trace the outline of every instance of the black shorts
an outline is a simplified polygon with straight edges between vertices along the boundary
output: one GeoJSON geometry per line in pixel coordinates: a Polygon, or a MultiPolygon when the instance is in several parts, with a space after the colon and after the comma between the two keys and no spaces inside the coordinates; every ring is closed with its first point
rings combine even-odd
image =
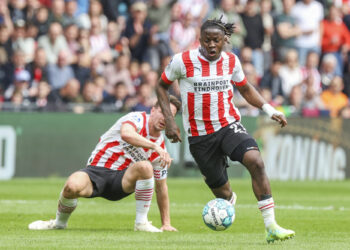
{"type": "Polygon", "coordinates": [[[102,197],[112,201],[116,201],[121,199],[131,194],[132,193],[125,193],[122,188],[122,179],[126,171],[126,169],[120,171],[108,169],[103,167],[87,166],[86,168],[79,170],[87,173],[93,185],[93,192],[90,198],[98,197],[102,197]]]}
{"type": "Polygon", "coordinates": [[[245,152],[252,150],[259,150],[256,142],[246,131],[246,130],[240,122],[235,122],[214,133],[208,135],[193,137],[189,137],[190,151],[196,162],[201,172],[205,179],[206,184],[211,188],[218,188],[225,184],[228,180],[227,172],[226,168],[228,167],[227,156],[233,161],[237,161],[242,162],[245,152]]]}

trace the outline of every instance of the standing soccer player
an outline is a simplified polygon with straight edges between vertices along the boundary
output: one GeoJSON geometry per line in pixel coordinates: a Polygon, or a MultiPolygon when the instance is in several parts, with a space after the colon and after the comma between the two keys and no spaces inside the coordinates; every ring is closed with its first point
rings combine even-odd
{"type": "Polygon", "coordinates": [[[220,20],[214,19],[205,21],[201,28],[200,40],[201,48],[184,52],[175,55],[163,73],[156,89],[159,103],[165,117],[166,127],[166,136],[174,142],[181,141],[180,132],[171,113],[167,90],[174,80],[179,80],[182,101],[183,119],[184,128],[188,136],[191,153],[197,163],[206,183],[217,198],[223,198],[235,205],[236,195],[231,189],[227,174],[227,157],[234,161],[239,161],[245,166],[251,175],[253,191],[258,201],[258,207],[262,214],[266,230],[266,242],[288,239],[294,236],[295,232],[281,227],[275,222],[274,205],[269,182],[259,150],[257,143],[246,131],[240,121],[240,113],[233,103],[233,84],[250,104],[263,110],[283,127],[288,125],[284,115],[265,102],[252,85],[248,83],[244,74],[238,57],[232,53],[223,52],[223,46],[233,32],[234,27],[233,23],[224,23],[220,20]]]}
{"type": "MultiPolygon", "coordinates": [[[[167,169],[171,163],[171,159],[165,148],[164,138],[161,132],[165,127],[164,116],[158,103],[156,103],[149,115],[144,112],[132,112],[122,117],[106,132],[102,135],[99,142],[92,153],[85,168],[72,174],[66,182],[60,195],[56,218],[48,221],[39,220],[31,223],[28,228],[34,230],[63,229],[67,227],[68,219],[76,207],[79,196],[88,198],[99,197],[114,201],[119,200],[135,192],[136,206],[136,217],[134,231],[156,232],[169,231],[177,231],[170,223],[168,188],[166,183],[167,169]],[[157,201],[161,216],[162,226],[159,230],[149,222],[147,216],[152,198],[154,186],[154,177],[156,181],[156,187],[157,201]]],[[[170,96],[170,111],[173,117],[182,106],[175,96],[170,96]]]]}

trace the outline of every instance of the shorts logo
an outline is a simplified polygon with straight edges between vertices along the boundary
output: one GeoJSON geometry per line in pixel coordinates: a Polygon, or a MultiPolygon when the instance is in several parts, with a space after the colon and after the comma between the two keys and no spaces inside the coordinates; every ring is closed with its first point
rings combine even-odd
{"type": "Polygon", "coordinates": [[[230,129],[233,129],[234,131],[234,133],[245,133],[245,134],[247,133],[245,128],[239,123],[234,123],[230,125],[230,129]]]}

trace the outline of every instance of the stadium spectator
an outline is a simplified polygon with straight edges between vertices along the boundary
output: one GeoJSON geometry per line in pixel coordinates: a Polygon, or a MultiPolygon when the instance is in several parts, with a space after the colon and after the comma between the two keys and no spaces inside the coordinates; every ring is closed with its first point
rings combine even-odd
{"type": "Polygon", "coordinates": [[[50,24],[48,34],[39,37],[38,42],[38,46],[43,48],[45,50],[47,57],[48,63],[55,64],[57,61],[57,57],[60,51],[63,50],[67,50],[68,48],[67,42],[66,42],[65,38],[62,33],[62,27],[59,22],[54,22],[50,24]]]}
{"type": "Polygon", "coordinates": [[[240,54],[240,59],[242,63],[252,63],[253,59],[253,52],[251,48],[246,46],[242,48],[240,54]]]}
{"type": "Polygon", "coordinates": [[[283,92],[287,98],[289,96],[291,91],[292,87],[296,85],[301,84],[303,79],[303,75],[300,67],[298,61],[298,54],[296,50],[292,49],[286,52],[285,61],[282,66],[281,66],[279,71],[279,75],[282,79],[282,84],[283,92]]]}
{"type": "Polygon", "coordinates": [[[105,14],[109,21],[116,21],[121,18],[124,18],[125,15],[129,15],[128,14],[127,12],[131,1],[123,0],[102,0],[100,1],[103,7],[103,13],[105,14]]]}
{"type": "Polygon", "coordinates": [[[313,88],[313,91],[318,94],[320,93],[322,89],[321,78],[320,74],[318,70],[319,60],[319,54],[313,51],[310,51],[307,56],[305,66],[301,67],[301,69],[303,76],[303,82],[308,84],[305,85],[311,85],[310,88],[313,88]]]}
{"type": "Polygon", "coordinates": [[[13,52],[12,46],[12,42],[10,38],[11,34],[10,30],[6,26],[2,25],[0,25],[0,51],[1,49],[4,57],[5,55],[6,60],[5,60],[6,62],[2,62],[2,64],[5,64],[12,56],[13,52]]]}
{"type": "MultiPolygon", "coordinates": [[[[63,229],[67,227],[68,220],[71,214],[77,206],[78,198],[83,197],[87,198],[100,197],[113,201],[122,199],[135,192],[136,206],[136,217],[134,231],[156,232],[169,231],[178,231],[171,225],[170,218],[168,189],[166,181],[167,173],[167,168],[171,163],[171,159],[165,148],[163,136],[161,132],[164,128],[164,117],[158,104],[152,108],[150,115],[143,113],[129,113],[121,118],[101,137],[88,162],[87,167],[72,174],[68,179],[61,192],[57,211],[55,219],[48,221],[37,221],[30,223],[28,227],[33,230],[63,229]],[[153,226],[147,217],[153,195],[154,179],[156,183],[156,192],[162,224],[160,229],[153,226]]],[[[174,117],[181,105],[175,97],[171,101],[171,113],[174,117]]]]}
{"type": "Polygon", "coordinates": [[[239,56],[241,48],[244,46],[244,40],[247,33],[241,17],[236,11],[235,8],[235,0],[221,0],[219,8],[215,9],[210,15],[211,18],[220,18],[222,14],[223,16],[223,20],[226,22],[230,22],[235,23],[235,31],[231,36],[228,43],[225,46],[225,50],[234,52],[235,54],[239,56]]]}
{"type": "Polygon", "coordinates": [[[302,110],[302,113],[304,117],[312,117],[319,116],[320,110],[324,110],[324,104],[320,96],[320,92],[315,90],[314,81],[312,77],[308,77],[304,82],[302,87],[303,95],[301,106],[302,110]]]}
{"type": "Polygon", "coordinates": [[[84,84],[82,92],[83,103],[89,103],[94,105],[96,111],[96,109],[101,102],[102,104],[103,98],[103,89],[96,85],[95,82],[92,81],[88,81],[84,84]]]}
{"type": "Polygon", "coordinates": [[[27,0],[26,13],[26,20],[30,22],[34,18],[41,6],[39,0],[27,0]]]}
{"type": "Polygon", "coordinates": [[[72,64],[72,70],[73,68],[75,78],[79,81],[81,86],[83,86],[88,79],[92,78],[91,72],[90,70],[91,62],[91,58],[89,54],[85,52],[83,48],[80,48],[77,52],[77,59],[76,63],[72,64]]]}
{"type": "Polygon", "coordinates": [[[194,24],[195,25],[200,25],[207,16],[211,9],[210,2],[207,0],[178,0],[178,3],[180,7],[182,15],[184,16],[185,15],[190,11],[193,18],[194,24]]]}
{"type": "Polygon", "coordinates": [[[265,72],[261,80],[260,81],[259,86],[260,88],[265,90],[266,91],[270,91],[271,99],[269,103],[274,106],[279,106],[283,104],[285,97],[283,90],[282,84],[282,79],[279,74],[281,63],[280,61],[274,61],[271,66],[269,70],[265,72]]]}
{"type": "Polygon", "coordinates": [[[173,52],[174,53],[178,53],[181,51],[190,49],[191,46],[195,43],[196,39],[196,28],[192,25],[193,21],[193,17],[191,13],[192,12],[189,12],[184,14],[184,16],[181,20],[173,22],[171,24],[169,32],[170,34],[170,46],[173,52]]]}
{"type": "Polygon", "coordinates": [[[322,5],[318,1],[314,0],[303,0],[296,3],[292,9],[291,14],[296,20],[296,23],[301,30],[301,35],[296,38],[296,46],[298,50],[299,58],[299,64],[304,67],[308,51],[314,51],[320,54],[320,23],[324,17],[324,13],[322,5]]]}
{"type": "Polygon", "coordinates": [[[31,101],[34,102],[35,106],[36,106],[36,110],[41,111],[54,111],[55,109],[55,107],[49,102],[49,98],[51,90],[50,86],[46,81],[40,80],[37,86],[37,92],[35,96],[33,97],[31,101]]]}
{"type": "Polygon", "coordinates": [[[271,0],[262,0],[260,3],[260,7],[262,18],[264,30],[264,40],[262,46],[263,55],[264,61],[264,71],[268,69],[272,62],[272,36],[274,32],[274,27],[272,13],[272,4],[271,0]]]}
{"type": "Polygon", "coordinates": [[[34,38],[30,37],[27,36],[27,29],[26,24],[24,20],[17,20],[15,24],[14,25],[14,30],[12,34],[12,49],[15,50],[19,50],[23,51],[25,55],[25,59],[26,63],[28,63],[32,61],[34,56],[35,46],[35,42],[34,38]]]}
{"type": "Polygon", "coordinates": [[[65,21],[64,17],[65,7],[65,1],[63,0],[52,0],[51,2],[51,6],[48,19],[49,23],[58,23],[62,26],[64,25],[64,21],[65,21]]]}
{"type": "Polygon", "coordinates": [[[26,69],[30,72],[31,78],[33,82],[38,83],[43,80],[47,82],[48,76],[48,66],[47,61],[46,54],[44,49],[39,47],[35,50],[34,59],[32,63],[27,64],[26,69]]]}
{"type": "Polygon", "coordinates": [[[27,1],[10,0],[8,1],[4,1],[5,3],[8,2],[8,7],[10,14],[12,22],[15,23],[19,20],[26,20],[27,18],[26,10],[27,2],[27,1]]]}
{"type": "Polygon", "coordinates": [[[77,54],[79,49],[81,48],[79,42],[78,43],[79,30],[77,25],[73,23],[66,25],[64,29],[64,36],[66,40],[67,44],[71,59],[71,64],[76,63],[77,61],[77,54]]]}
{"type": "Polygon", "coordinates": [[[131,55],[130,54],[130,52],[128,44],[128,40],[124,38],[121,38],[121,33],[122,31],[120,25],[113,21],[108,22],[107,31],[107,39],[113,59],[115,59],[121,54],[131,55]]]}
{"type": "Polygon", "coordinates": [[[343,76],[344,84],[344,88],[343,92],[350,98],[350,62],[347,62],[345,67],[346,71],[345,69],[345,74],[343,76]]]}
{"type": "Polygon", "coordinates": [[[106,33],[102,32],[100,19],[99,17],[92,17],[91,20],[91,27],[89,39],[90,43],[90,52],[92,57],[98,56],[103,62],[111,62],[112,58],[112,54],[108,43],[106,33]]]}
{"type": "Polygon", "coordinates": [[[113,94],[108,96],[104,99],[104,104],[108,104],[108,109],[109,111],[113,111],[122,112],[129,111],[130,107],[127,106],[127,101],[129,97],[128,92],[127,86],[124,82],[120,81],[115,84],[113,94]]]}
{"type": "Polygon", "coordinates": [[[290,93],[287,100],[287,105],[291,106],[292,107],[287,110],[289,110],[288,113],[292,113],[295,114],[300,115],[302,111],[303,93],[302,87],[301,84],[298,84],[291,87],[290,93]]]}
{"type": "Polygon", "coordinates": [[[165,117],[165,134],[173,143],[181,141],[180,131],[171,115],[171,111],[168,96],[168,88],[175,80],[179,80],[184,109],[182,113],[184,125],[184,129],[188,135],[190,150],[208,186],[216,197],[228,200],[231,204],[235,204],[237,197],[231,188],[227,173],[227,156],[234,161],[240,161],[247,169],[251,175],[253,190],[258,202],[258,207],[262,213],[266,230],[266,241],[271,242],[281,239],[287,239],[295,235],[294,231],[284,229],[277,225],[274,214],[274,203],[268,178],[265,172],[264,165],[256,142],[239,122],[240,118],[238,111],[232,102],[234,84],[241,94],[252,105],[263,110],[283,127],[288,124],[284,115],[265,102],[252,85],[247,82],[238,57],[233,54],[227,54],[222,51],[227,36],[232,35],[234,28],[234,23],[224,23],[219,19],[205,21],[201,27],[200,39],[201,47],[197,49],[176,54],[171,62],[166,68],[162,74],[156,89],[159,103],[165,117]],[[202,89],[199,85],[209,82],[218,89],[202,89]]]}
{"type": "Polygon", "coordinates": [[[5,72],[5,78],[4,76],[3,81],[4,89],[5,89],[10,85],[14,83],[14,79],[17,72],[24,70],[26,66],[25,57],[26,59],[25,54],[23,51],[19,50],[15,50],[11,59],[12,59],[8,64],[4,66],[5,72]]]}
{"type": "Polygon", "coordinates": [[[247,35],[245,38],[245,46],[250,47],[252,50],[253,55],[252,56],[252,62],[254,66],[259,77],[263,76],[264,70],[264,56],[262,51],[262,47],[264,40],[264,33],[265,35],[262,16],[258,11],[258,6],[256,0],[248,0],[243,14],[242,15],[242,19],[244,24],[247,31],[247,35]]]}
{"type": "Polygon", "coordinates": [[[65,11],[63,17],[63,25],[64,29],[67,25],[71,25],[73,24],[77,25],[78,24],[77,15],[76,15],[78,7],[77,0],[65,0],[65,11]]]}
{"type": "Polygon", "coordinates": [[[103,11],[101,3],[99,0],[90,0],[89,3],[89,9],[88,13],[84,13],[79,16],[78,19],[78,25],[80,28],[90,30],[92,26],[91,22],[93,18],[98,18],[100,21],[101,31],[105,32],[107,27],[108,21],[107,17],[103,14],[103,11]]]}
{"type": "Polygon", "coordinates": [[[162,0],[149,0],[150,4],[148,8],[148,17],[154,29],[156,30],[155,39],[159,40],[165,43],[169,43],[169,35],[168,31],[170,27],[171,19],[171,12],[173,5],[178,1],[176,0],[168,0],[170,1],[162,0]]]}
{"type": "Polygon", "coordinates": [[[275,26],[275,38],[276,55],[278,60],[283,61],[285,60],[285,55],[289,49],[296,48],[296,38],[301,34],[301,30],[299,28],[296,24],[296,19],[291,15],[291,11],[295,3],[295,0],[283,0],[283,13],[276,16],[274,20],[275,26]]]}
{"type": "Polygon", "coordinates": [[[72,111],[72,108],[68,106],[68,104],[79,103],[83,102],[82,101],[82,97],[80,94],[80,84],[78,80],[74,78],[70,78],[62,88],[58,89],[53,89],[50,94],[49,98],[49,102],[53,104],[58,111],[72,111]]]}
{"type": "Polygon", "coordinates": [[[69,64],[69,55],[67,51],[63,50],[59,52],[58,59],[56,64],[49,64],[48,67],[48,83],[49,83],[52,90],[60,89],[60,88],[64,87],[69,80],[75,77],[74,72],[72,68],[69,64]]]}
{"type": "Polygon", "coordinates": [[[332,80],[328,88],[329,89],[324,90],[321,95],[321,98],[326,108],[326,109],[330,110],[330,116],[332,117],[336,117],[339,115],[339,111],[343,108],[344,108],[349,104],[349,100],[348,98],[342,91],[344,87],[343,81],[341,77],[337,76],[335,76],[332,80]]]}
{"type": "Polygon", "coordinates": [[[17,104],[23,104],[25,101],[27,105],[28,104],[30,103],[30,97],[31,99],[30,92],[30,76],[29,72],[24,69],[20,70],[15,73],[14,83],[12,84],[5,90],[4,95],[5,100],[13,102],[17,104]]]}
{"type": "Polygon", "coordinates": [[[105,90],[106,90],[108,94],[112,94],[114,91],[114,86],[117,82],[122,81],[124,82],[127,87],[129,96],[133,96],[135,93],[135,88],[132,83],[131,77],[129,69],[130,63],[130,59],[128,55],[121,54],[117,59],[116,59],[114,63],[108,64],[105,68],[103,72],[103,76],[105,77],[106,81],[106,85],[105,90]]]}
{"type": "Polygon", "coordinates": [[[321,61],[320,71],[322,87],[324,89],[328,88],[332,79],[337,75],[336,73],[337,61],[336,57],[332,54],[328,54],[323,57],[321,61]]]}
{"type": "Polygon", "coordinates": [[[147,6],[144,2],[138,1],[131,5],[130,10],[131,14],[128,19],[126,25],[125,29],[122,35],[128,39],[132,58],[140,62],[149,61],[146,57],[146,52],[148,48],[151,44],[151,24],[147,19],[147,6]]]}
{"type": "Polygon", "coordinates": [[[329,10],[328,18],[321,22],[321,33],[322,39],[321,43],[322,47],[322,52],[324,55],[328,54],[332,54],[336,57],[337,61],[336,74],[342,76],[343,72],[344,58],[349,50],[350,42],[350,32],[345,25],[342,20],[341,16],[341,12],[336,6],[332,5],[329,10]]]}
{"type": "Polygon", "coordinates": [[[138,90],[135,99],[135,103],[132,107],[131,110],[134,111],[142,111],[149,112],[156,101],[156,98],[154,94],[154,90],[151,85],[147,84],[148,83],[144,83],[142,84],[141,84],[138,90]]]}
{"type": "Polygon", "coordinates": [[[37,36],[39,37],[43,35],[46,35],[49,29],[50,23],[48,17],[49,19],[49,13],[48,9],[44,7],[40,7],[33,18],[31,19],[31,23],[37,27],[38,31],[38,32],[37,36]]]}

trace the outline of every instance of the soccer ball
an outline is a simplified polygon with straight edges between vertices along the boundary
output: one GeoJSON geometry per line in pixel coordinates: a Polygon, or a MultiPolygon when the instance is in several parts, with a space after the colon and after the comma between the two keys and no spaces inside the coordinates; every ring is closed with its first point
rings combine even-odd
{"type": "Polygon", "coordinates": [[[202,217],[204,222],[207,226],[213,230],[220,231],[227,229],[233,222],[235,218],[235,210],[232,204],[230,203],[226,200],[219,198],[215,198],[217,199],[212,200],[207,203],[203,209],[202,213],[202,217]]]}

